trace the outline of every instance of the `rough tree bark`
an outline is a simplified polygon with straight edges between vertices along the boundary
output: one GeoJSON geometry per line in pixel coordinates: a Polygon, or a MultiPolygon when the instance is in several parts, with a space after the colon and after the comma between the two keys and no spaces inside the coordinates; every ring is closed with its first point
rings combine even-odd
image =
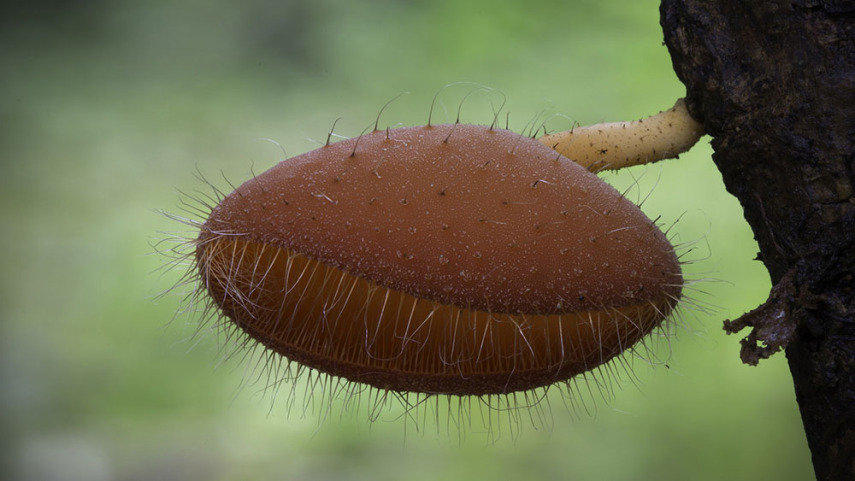
{"type": "Polygon", "coordinates": [[[724,323],[730,333],[750,326],[753,330],[742,342],[742,359],[751,365],[785,347],[817,478],[823,480],[855,480],[855,267],[855,0],[662,0],[661,21],[675,71],[686,86],[689,109],[713,138],[714,160],[729,191],[739,199],[760,247],[758,258],[767,266],[774,287],[766,304],[736,320],[724,323]]]}

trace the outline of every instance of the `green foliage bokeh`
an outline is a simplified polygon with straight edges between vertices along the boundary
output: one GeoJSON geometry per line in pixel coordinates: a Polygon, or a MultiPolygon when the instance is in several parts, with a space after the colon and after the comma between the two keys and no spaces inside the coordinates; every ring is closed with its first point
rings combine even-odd
{"type": "MultiPolygon", "coordinates": [[[[271,138],[293,155],[315,148],[338,117],[337,134],[354,137],[373,121],[385,102],[406,90],[383,114],[381,125],[425,123],[432,96],[449,83],[474,82],[500,91],[469,96],[460,112],[464,122],[489,123],[504,95],[509,128],[520,131],[535,117],[554,130],[602,121],[638,118],[669,107],[685,91],[675,76],[661,36],[657,1],[422,1],[124,1],[91,1],[0,7],[0,126],[2,235],[0,301],[0,422],[4,479],[363,479],[367,480],[490,479],[809,479],[809,458],[783,354],[752,368],[738,362],[738,338],[724,336],[720,323],[762,303],[769,289],[768,277],[755,258],[756,247],[736,201],[725,192],[705,139],[681,159],[604,177],[640,200],[651,217],[661,216],[677,242],[690,244],[688,276],[699,281],[688,294],[707,310],[689,309],[656,367],[634,361],[636,380],[623,376],[610,399],[586,410],[550,396],[551,429],[536,429],[522,422],[520,432],[493,439],[474,430],[461,439],[453,426],[409,426],[391,416],[371,424],[360,413],[287,410],[290,385],[274,396],[254,379],[253,363],[224,358],[217,333],[198,328],[192,315],[173,315],[180,306],[180,295],[157,296],[177,281],[182,272],[157,270],[166,261],[150,246],[169,235],[193,233],[155,211],[178,212],[178,192],[205,188],[194,175],[197,169],[223,187],[266,169],[284,156],[271,138]]],[[[471,83],[444,88],[433,118],[452,122],[471,83]]]]}

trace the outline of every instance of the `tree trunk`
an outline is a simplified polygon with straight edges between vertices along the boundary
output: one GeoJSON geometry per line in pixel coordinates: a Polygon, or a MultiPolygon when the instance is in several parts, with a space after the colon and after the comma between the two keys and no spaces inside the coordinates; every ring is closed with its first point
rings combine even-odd
{"type": "Polygon", "coordinates": [[[742,359],[751,365],[785,347],[817,478],[821,480],[855,480],[855,257],[855,27],[855,0],[662,0],[661,21],[675,71],[686,86],[688,108],[712,136],[713,158],[729,192],[739,199],[760,247],[758,257],[767,267],[774,286],[768,301],[757,309],[724,326],[731,333],[749,325],[754,330],[743,340],[742,359]]]}

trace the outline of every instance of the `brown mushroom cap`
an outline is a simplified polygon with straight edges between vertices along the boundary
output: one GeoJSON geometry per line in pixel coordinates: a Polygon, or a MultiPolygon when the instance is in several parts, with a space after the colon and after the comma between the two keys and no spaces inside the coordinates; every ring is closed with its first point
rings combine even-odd
{"type": "Polygon", "coordinates": [[[594,175],[536,141],[508,131],[460,124],[414,127],[375,132],[327,146],[284,161],[237,188],[215,208],[201,230],[197,255],[204,283],[222,310],[253,337],[288,357],[330,373],[389,389],[475,394],[524,389],[565,378],[609,360],[658,325],[680,298],[682,283],[679,261],[664,234],[631,202],[594,175]],[[509,344],[494,352],[485,345],[509,344]],[[543,343],[545,354],[534,352],[543,343]]]}
{"type": "Polygon", "coordinates": [[[378,131],[354,139],[336,143],[284,161],[237,189],[212,212],[206,230],[244,234],[257,242],[290,249],[364,279],[416,296],[462,307],[495,312],[564,313],[634,304],[656,293],[681,270],[673,249],[662,232],[631,202],[603,181],[539,143],[511,132],[472,125],[447,125],[378,131]]]}

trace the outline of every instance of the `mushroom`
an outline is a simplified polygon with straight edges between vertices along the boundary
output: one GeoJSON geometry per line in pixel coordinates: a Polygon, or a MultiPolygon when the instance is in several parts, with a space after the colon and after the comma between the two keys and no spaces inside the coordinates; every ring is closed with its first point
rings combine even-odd
{"type": "MultiPolygon", "coordinates": [[[[684,287],[679,258],[663,232],[638,207],[592,173],[566,157],[567,147],[606,145],[622,157],[653,158],[640,152],[629,154],[627,146],[649,146],[659,154],[674,143],[650,142],[639,123],[576,130],[557,137],[556,153],[548,139],[536,140],[498,128],[458,124],[378,130],[291,158],[240,185],[213,208],[194,243],[201,295],[209,298],[225,321],[276,354],[324,373],[384,390],[461,395],[507,394],[561,382],[611,361],[658,327],[677,305],[684,287]],[[629,131],[637,141],[618,138],[629,131]]],[[[681,118],[679,102],[675,109],[643,121],[645,130],[657,134],[681,118]]],[[[585,165],[614,164],[611,156],[599,155],[585,165]]]]}

